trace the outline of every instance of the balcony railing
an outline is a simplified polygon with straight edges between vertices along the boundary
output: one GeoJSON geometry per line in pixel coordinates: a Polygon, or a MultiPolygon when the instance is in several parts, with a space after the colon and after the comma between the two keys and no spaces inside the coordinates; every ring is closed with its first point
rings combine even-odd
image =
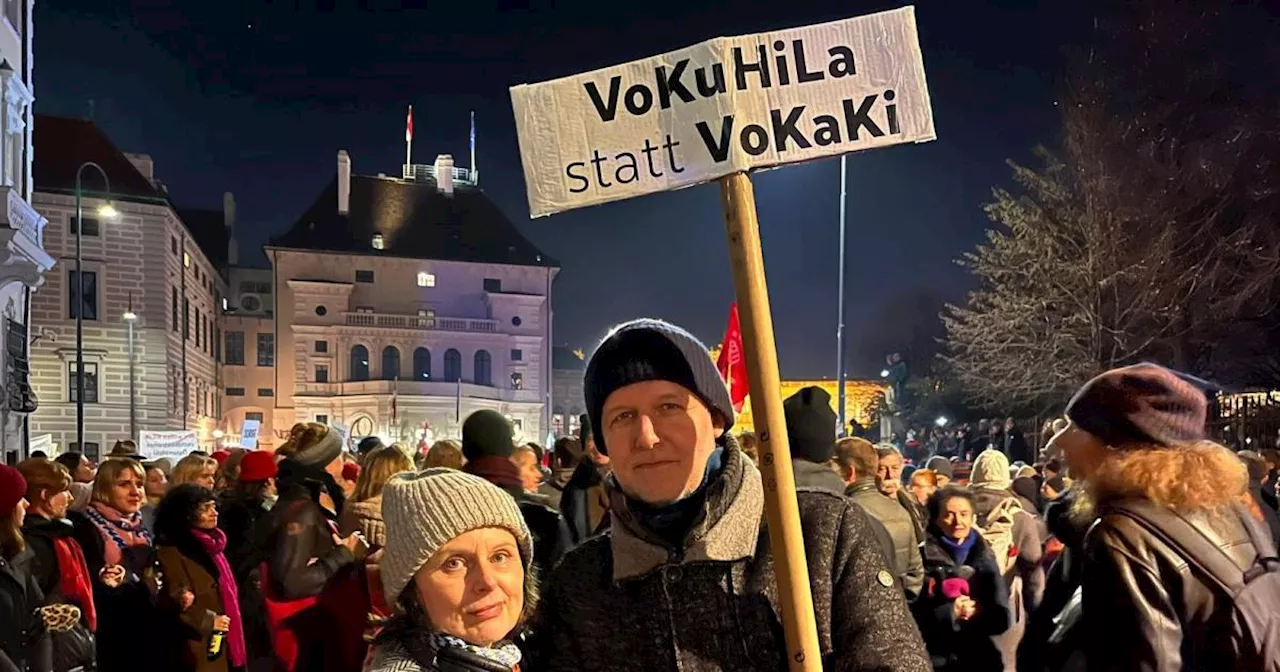
{"type": "Polygon", "coordinates": [[[346,325],[350,326],[416,329],[439,331],[497,333],[497,320],[448,317],[438,317],[361,312],[344,312],[346,325]]]}
{"type": "Polygon", "coordinates": [[[388,395],[394,392],[399,397],[428,396],[454,398],[461,392],[462,397],[514,402],[539,402],[539,393],[535,390],[513,390],[465,382],[461,383],[438,381],[414,381],[369,380],[328,383],[300,382],[295,384],[295,393],[302,396],[333,396],[388,395]]]}

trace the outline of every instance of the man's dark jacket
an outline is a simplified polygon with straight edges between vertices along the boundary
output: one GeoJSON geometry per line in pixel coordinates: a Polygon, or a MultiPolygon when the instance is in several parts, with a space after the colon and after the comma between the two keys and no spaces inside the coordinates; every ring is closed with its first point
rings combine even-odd
{"type": "MultiPolygon", "coordinates": [[[[764,522],[764,497],[760,473],[731,438],[727,438],[723,470],[707,486],[702,511],[680,549],[672,548],[638,524],[613,476],[607,478],[612,507],[612,529],[571,551],[551,573],[533,626],[530,669],[572,672],[648,672],[659,670],[748,672],[786,669],[787,661],[769,535],[764,522]]],[[[819,491],[797,492],[823,668],[830,672],[930,671],[923,644],[900,590],[876,542],[865,514],[842,495],[819,491]]]]}

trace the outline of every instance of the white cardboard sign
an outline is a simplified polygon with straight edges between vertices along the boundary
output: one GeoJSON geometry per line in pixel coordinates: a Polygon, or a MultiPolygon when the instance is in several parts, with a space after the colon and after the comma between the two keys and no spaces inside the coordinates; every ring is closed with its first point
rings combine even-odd
{"type": "Polygon", "coordinates": [[[816,159],[865,149],[932,140],[936,137],[912,6],[824,24],[744,36],[718,38],[665,54],[560,79],[510,88],[532,218],[581,207],[695,185],[732,173],[816,159]]]}
{"type": "Polygon", "coordinates": [[[246,450],[256,450],[259,443],[260,421],[255,419],[247,419],[243,421],[241,432],[240,446],[246,450]]]}
{"type": "Polygon", "coordinates": [[[139,453],[149,460],[156,460],[167,458],[175,462],[200,449],[197,435],[195,431],[180,430],[172,431],[162,431],[140,430],[139,435],[139,453]]]}

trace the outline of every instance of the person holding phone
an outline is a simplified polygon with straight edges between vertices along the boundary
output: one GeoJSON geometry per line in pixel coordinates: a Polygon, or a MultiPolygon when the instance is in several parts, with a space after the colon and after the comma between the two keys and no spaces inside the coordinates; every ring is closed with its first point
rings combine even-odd
{"type": "Polygon", "coordinates": [[[189,483],[179,485],[168,491],[158,506],[155,525],[158,561],[168,581],[159,603],[172,636],[166,637],[168,669],[178,672],[227,672],[244,669],[248,662],[236,580],[225,555],[226,535],[219,527],[215,496],[211,489],[189,483]]]}

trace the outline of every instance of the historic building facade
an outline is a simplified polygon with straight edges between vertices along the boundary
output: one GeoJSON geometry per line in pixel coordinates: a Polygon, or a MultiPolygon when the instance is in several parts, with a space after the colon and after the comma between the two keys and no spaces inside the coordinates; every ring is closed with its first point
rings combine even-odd
{"type": "Polygon", "coordinates": [[[451,157],[441,156],[434,165],[406,165],[401,178],[353,174],[350,156],[341,150],[334,179],[287,232],[267,243],[271,287],[256,286],[273,301],[269,316],[242,309],[225,321],[225,349],[243,348],[243,364],[226,363],[226,385],[223,413],[229,427],[251,416],[264,421],[262,433],[278,443],[294,422],[320,422],[344,428],[353,439],[374,435],[413,446],[439,438],[460,436],[460,420],[481,407],[496,410],[510,418],[519,437],[541,441],[548,430],[551,383],[551,286],[559,266],[531,244],[479,189],[470,170],[453,167],[451,157]]]}

